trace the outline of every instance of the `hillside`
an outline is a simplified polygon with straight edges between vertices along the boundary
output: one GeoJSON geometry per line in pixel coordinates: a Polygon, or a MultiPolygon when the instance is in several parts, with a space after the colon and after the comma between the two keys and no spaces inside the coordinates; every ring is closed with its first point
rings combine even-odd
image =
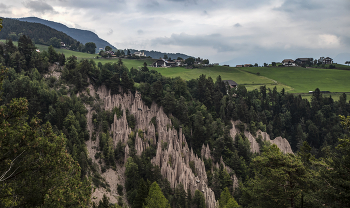
{"type": "Polygon", "coordinates": [[[115,47],[106,41],[100,38],[93,32],[87,30],[83,30],[74,28],[70,28],[60,23],[55,22],[42,19],[35,17],[26,17],[24,18],[18,18],[18,20],[26,22],[39,23],[50,27],[54,29],[62,32],[70,36],[80,42],[84,44],[88,42],[94,42],[96,45],[97,49],[99,48],[103,48],[103,49],[107,46],[109,46],[115,49],[115,47]]]}
{"type": "MultiPolygon", "coordinates": [[[[68,27],[63,24],[38,18],[36,17],[26,17],[24,18],[20,18],[17,20],[28,22],[39,23],[45,25],[62,32],[68,35],[84,44],[87,42],[94,42],[96,45],[97,49],[102,48],[104,49],[107,45],[115,49],[117,48],[115,47],[106,41],[100,38],[94,33],[90,31],[73,28],[68,27]]],[[[155,59],[157,59],[160,57],[164,57],[165,54],[169,57],[173,59],[177,59],[179,57],[186,59],[190,57],[190,56],[184,54],[178,53],[167,53],[155,51],[142,50],[144,51],[146,56],[149,56],[155,59]]],[[[138,50],[130,49],[131,53],[133,53],[138,50]]],[[[126,54],[127,50],[125,50],[126,54]]]]}
{"type": "Polygon", "coordinates": [[[37,23],[27,23],[14,19],[7,18],[3,18],[3,28],[0,32],[0,39],[4,39],[11,38],[15,41],[19,39],[20,35],[22,34],[26,35],[32,39],[35,43],[40,44],[49,44],[49,40],[54,37],[61,39],[64,43],[68,45],[75,44],[76,40],[70,36],[64,33],[45,25],[37,23]],[[12,36],[10,35],[13,34],[12,36]]]}
{"type": "Polygon", "coordinates": [[[349,201],[349,139],[349,119],[338,115],[350,116],[350,104],[344,94],[338,101],[323,96],[318,89],[313,93],[311,102],[298,96],[262,86],[258,90],[248,91],[243,84],[234,89],[225,84],[220,76],[213,78],[202,74],[195,79],[184,80],[179,77],[170,78],[146,67],[129,69],[123,62],[98,64],[92,59],[63,58],[51,46],[48,52],[36,53],[35,48],[28,39],[21,38],[17,48],[11,41],[0,43],[0,82],[2,87],[0,105],[0,153],[6,160],[0,160],[0,171],[5,174],[1,194],[4,199],[0,201],[0,207],[25,204],[30,207],[108,207],[110,202],[117,208],[125,206],[141,207],[145,204],[152,207],[152,200],[171,208],[188,207],[214,208],[218,206],[273,207],[346,207],[349,201]],[[12,167],[17,177],[5,175],[12,167]]]}

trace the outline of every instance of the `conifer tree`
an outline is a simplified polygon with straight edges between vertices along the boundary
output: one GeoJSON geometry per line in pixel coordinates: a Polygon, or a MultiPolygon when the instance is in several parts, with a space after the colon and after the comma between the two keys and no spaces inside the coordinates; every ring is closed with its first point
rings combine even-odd
{"type": "MultiPolygon", "coordinates": [[[[66,139],[62,134],[58,135],[54,134],[50,123],[40,125],[40,120],[36,117],[32,118],[28,124],[27,120],[28,102],[25,98],[17,98],[12,100],[9,104],[0,106],[0,179],[1,183],[0,194],[0,207],[87,207],[90,201],[91,190],[90,183],[87,179],[80,180],[80,167],[66,151],[66,139]]],[[[0,78],[0,87],[6,70],[1,67],[0,78]]]]}
{"type": "Polygon", "coordinates": [[[168,201],[164,196],[160,188],[156,182],[153,182],[150,188],[148,196],[146,199],[144,208],[170,208],[170,205],[168,201]]]}

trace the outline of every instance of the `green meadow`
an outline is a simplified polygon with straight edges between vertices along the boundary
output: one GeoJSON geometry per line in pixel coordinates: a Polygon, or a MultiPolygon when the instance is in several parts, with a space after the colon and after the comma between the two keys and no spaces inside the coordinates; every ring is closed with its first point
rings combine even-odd
{"type": "Polygon", "coordinates": [[[289,86],[293,89],[288,92],[295,93],[308,93],[308,91],[313,91],[318,87],[321,91],[340,92],[350,92],[350,84],[349,80],[350,76],[350,70],[329,69],[315,68],[289,67],[251,67],[247,68],[241,68],[242,71],[246,71],[255,75],[260,74],[260,76],[269,78],[274,80],[281,84],[289,86]]]}
{"type": "Polygon", "coordinates": [[[258,87],[265,85],[269,88],[273,88],[276,86],[278,90],[282,90],[283,87],[287,91],[291,90],[292,88],[288,86],[281,83],[278,83],[266,77],[260,76],[255,75],[245,71],[238,68],[230,67],[218,66],[199,68],[189,69],[182,67],[158,68],[149,68],[155,70],[165,76],[170,77],[180,77],[186,80],[195,79],[199,77],[202,73],[208,77],[211,77],[215,81],[219,74],[223,80],[232,80],[241,85],[245,85],[248,90],[260,89],[258,87]]]}

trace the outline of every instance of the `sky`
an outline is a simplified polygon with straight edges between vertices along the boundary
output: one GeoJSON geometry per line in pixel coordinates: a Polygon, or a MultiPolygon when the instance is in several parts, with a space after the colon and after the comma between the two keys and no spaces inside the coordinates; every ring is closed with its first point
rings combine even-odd
{"type": "Polygon", "coordinates": [[[280,62],[284,59],[289,58],[293,59],[305,57],[317,58],[329,56],[340,63],[350,59],[350,0],[14,0],[8,1],[0,0],[0,16],[12,18],[29,17],[36,17],[65,24],[69,27],[93,31],[100,37],[120,49],[153,50],[172,53],[182,53],[192,56],[208,59],[212,63],[228,64],[232,65],[249,63],[263,65],[263,63],[280,62]]]}

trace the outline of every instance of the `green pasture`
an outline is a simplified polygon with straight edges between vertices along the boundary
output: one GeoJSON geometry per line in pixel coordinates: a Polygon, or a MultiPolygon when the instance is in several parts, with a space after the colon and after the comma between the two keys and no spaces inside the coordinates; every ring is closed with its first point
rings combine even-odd
{"type": "Polygon", "coordinates": [[[188,69],[183,67],[155,68],[149,68],[156,70],[164,76],[169,77],[180,77],[186,80],[195,79],[199,77],[202,73],[208,77],[211,77],[215,81],[219,74],[223,80],[232,80],[241,85],[245,85],[248,90],[260,89],[258,87],[265,85],[269,88],[273,88],[276,86],[278,90],[282,90],[283,87],[287,91],[291,90],[291,87],[278,83],[277,83],[270,79],[265,77],[255,75],[239,69],[238,68],[219,66],[212,66],[214,67],[196,68],[192,69],[188,69]]]}
{"type": "Polygon", "coordinates": [[[292,88],[291,93],[308,93],[308,91],[313,91],[318,87],[321,91],[340,92],[350,92],[350,84],[349,80],[350,76],[350,71],[346,70],[332,69],[310,68],[294,67],[249,67],[245,68],[239,68],[243,71],[249,72],[255,75],[260,72],[260,76],[272,79],[276,81],[280,84],[289,86],[292,88]]]}
{"type": "MultiPolygon", "coordinates": [[[[129,69],[133,68],[132,67],[137,69],[143,66],[144,62],[146,62],[148,66],[149,65],[153,63],[153,60],[149,58],[145,59],[122,59],[123,62],[125,66],[129,69]]],[[[97,59],[94,59],[94,60],[96,63],[101,62],[102,64],[109,63],[113,63],[118,62],[118,58],[110,58],[108,59],[101,58],[97,59]]]]}

